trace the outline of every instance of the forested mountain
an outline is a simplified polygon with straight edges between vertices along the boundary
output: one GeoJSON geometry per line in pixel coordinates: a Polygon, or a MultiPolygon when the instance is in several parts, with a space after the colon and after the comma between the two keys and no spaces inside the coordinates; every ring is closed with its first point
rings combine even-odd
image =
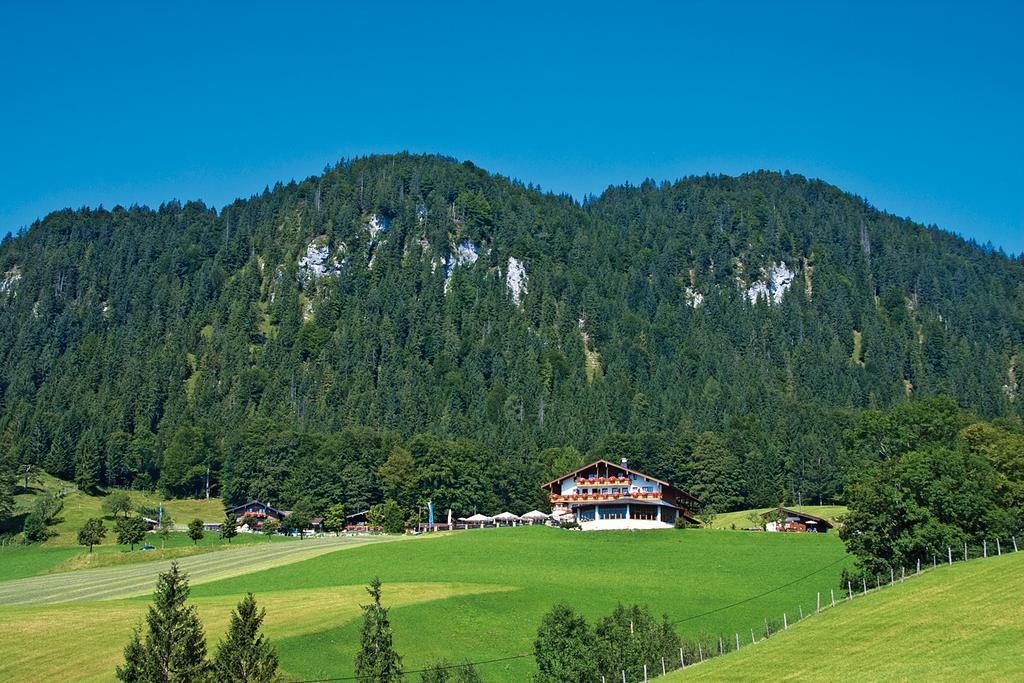
{"type": "Polygon", "coordinates": [[[1019,376],[1024,369],[1024,270],[1021,263],[946,233],[891,216],[821,181],[767,172],[615,187],[581,204],[444,157],[399,155],[348,160],[300,183],[281,184],[216,211],[200,203],[55,212],[0,246],[0,447],[10,463],[34,462],[85,487],[116,485],[160,486],[173,495],[200,494],[207,483],[233,501],[255,495],[286,506],[344,501],[350,510],[391,496],[411,510],[426,496],[462,512],[538,504],[538,482],[586,453],[630,457],[634,464],[691,488],[722,507],[842,499],[845,471],[858,465],[844,446],[844,431],[861,411],[943,394],[985,418],[1021,416],[1019,376]]]}

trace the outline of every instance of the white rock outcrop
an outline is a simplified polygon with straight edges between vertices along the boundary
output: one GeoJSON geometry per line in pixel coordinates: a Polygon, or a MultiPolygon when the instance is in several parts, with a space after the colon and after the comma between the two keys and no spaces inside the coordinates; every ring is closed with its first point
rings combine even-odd
{"type": "Polygon", "coordinates": [[[372,214],[369,219],[366,225],[367,230],[369,233],[371,244],[378,241],[378,237],[381,233],[385,233],[389,230],[390,226],[389,220],[378,214],[372,214]]]}
{"type": "Polygon", "coordinates": [[[460,266],[470,266],[476,262],[479,258],[482,246],[467,240],[463,240],[452,247],[452,252],[446,259],[444,263],[444,273],[445,277],[444,288],[445,293],[449,292],[451,280],[455,267],[460,266]]]}
{"type": "Polygon", "coordinates": [[[6,272],[0,282],[0,293],[5,293],[9,291],[13,292],[16,284],[22,277],[20,270],[18,266],[15,266],[6,272]]]}
{"type": "Polygon", "coordinates": [[[299,258],[298,264],[299,268],[298,274],[300,280],[304,283],[311,282],[323,277],[341,274],[340,273],[345,263],[344,255],[347,250],[344,244],[339,245],[333,257],[332,257],[325,238],[316,238],[308,244],[304,253],[299,258]]]}
{"type": "Polygon", "coordinates": [[[527,293],[528,276],[524,264],[519,260],[514,257],[509,257],[505,279],[506,285],[511,294],[512,298],[516,305],[521,305],[522,296],[527,293]]]}
{"type": "Polygon", "coordinates": [[[796,275],[784,262],[780,261],[766,269],[762,269],[762,277],[754,282],[745,290],[745,295],[751,303],[756,303],[759,298],[764,297],[769,304],[780,304],[786,291],[791,287],[796,275]]]}

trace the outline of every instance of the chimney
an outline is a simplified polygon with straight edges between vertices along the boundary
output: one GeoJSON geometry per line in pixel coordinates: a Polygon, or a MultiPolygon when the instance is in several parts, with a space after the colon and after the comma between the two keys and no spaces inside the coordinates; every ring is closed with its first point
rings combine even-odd
{"type": "Polygon", "coordinates": [[[622,458],[621,459],[621,466],[626,469],[628,469],[628,459],[624,457],[622,458]]]}

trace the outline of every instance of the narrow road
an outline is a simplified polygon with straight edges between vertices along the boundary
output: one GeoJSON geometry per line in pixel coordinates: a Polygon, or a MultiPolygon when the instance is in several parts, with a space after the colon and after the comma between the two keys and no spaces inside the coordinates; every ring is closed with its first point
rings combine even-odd
{"type": "MultiPolygon", "coordinates": [[[[169,570],[172,560],[162,560],[116,567],[73,571],[0,582],[0,605],[29,604],[48,604],[75,601],[94,601],[147,595],[153,591],[158,574],[169,570]]],[[[189,574],[190,583],[195,585],[303,560],[326,553],[378,543],[393,541],[397,537],[328,537],[283,543],[246,545],[198,555],[183,557],[177,560],[180,567],[189,574]]]]}

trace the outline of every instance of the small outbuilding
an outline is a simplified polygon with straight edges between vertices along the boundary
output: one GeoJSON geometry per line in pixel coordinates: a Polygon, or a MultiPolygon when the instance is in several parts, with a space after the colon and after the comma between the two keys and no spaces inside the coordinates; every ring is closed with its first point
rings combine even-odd
{"type": "Polygon", "coordinates": [[[761,515],[765,522],[765,530],[770,532],[813,533],[825,533],[834,526],[826,519],[781,506],[773,510],[769,510],[761,515]]]}

